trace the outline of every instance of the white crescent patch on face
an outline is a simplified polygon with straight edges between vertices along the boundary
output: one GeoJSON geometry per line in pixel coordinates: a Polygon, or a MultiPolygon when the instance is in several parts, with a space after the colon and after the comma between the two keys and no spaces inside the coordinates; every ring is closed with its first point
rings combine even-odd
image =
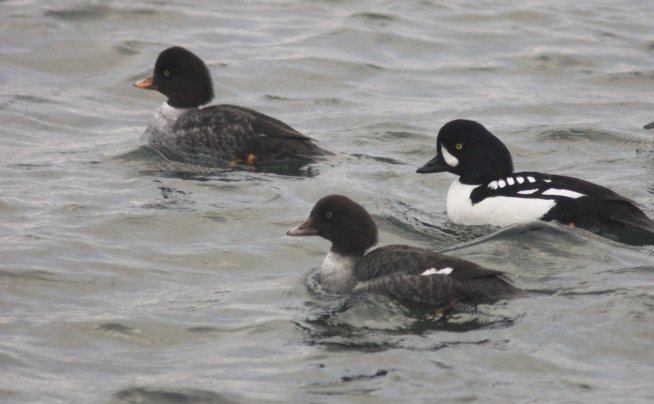
{"type": "Polygon", "coordinates": [[[454,156],[443,146],[441,146],[441,152],[446,163],[447,164],[451,167],[455,167],[459,164],[459,160],[454,156]]]}

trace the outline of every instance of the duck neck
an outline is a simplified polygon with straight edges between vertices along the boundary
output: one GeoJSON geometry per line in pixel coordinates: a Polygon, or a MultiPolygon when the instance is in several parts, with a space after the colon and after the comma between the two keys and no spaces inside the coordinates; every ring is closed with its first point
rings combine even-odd
{"type": "Polygon", "coordinates": [[[340,293],[348,293],[354,288],[357,282],[356,278],[354,274],[354,269],[361,257],[356,255],[348,255],[337,252],[332,248],[325,258],[321,267],[320,274],[321,281],[326,288],[333,292],[340,293]]]}
{"type": "Polygon", "coordinates": [[[164,102],[155,112],[149,125],[148,132],[155,133],[166,133],[171,131],[177,121],[183,114],[192,109],[193,108],[178,108],[171,106],[168,102],[164,102]]]}

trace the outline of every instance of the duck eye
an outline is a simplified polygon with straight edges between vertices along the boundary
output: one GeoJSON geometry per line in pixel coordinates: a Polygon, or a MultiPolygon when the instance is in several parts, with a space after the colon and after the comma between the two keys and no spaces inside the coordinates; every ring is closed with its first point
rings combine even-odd
{"type": "Polygon", "coordinates": [[[170,77],[171,74],[169,70],[164,70],[163,75],[166,77],[170,77]]]}
{"type": "Polygon", "coordinates": [[[333,215],[332,211],[329,211],[325,213],[324,216],[325,219],[330,219],[334,216],[333,215]]]}
{"type": "Polygon", "coordinates": [[[455,146],[456,150],[462,150],[463,148],[463,144],[461,143],[457,143],[455,146]]]}

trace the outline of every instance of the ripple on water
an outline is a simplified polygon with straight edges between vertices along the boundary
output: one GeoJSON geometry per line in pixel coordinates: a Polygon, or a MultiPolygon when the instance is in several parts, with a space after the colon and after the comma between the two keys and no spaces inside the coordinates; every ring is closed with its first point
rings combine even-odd
{"type": "Polygon", "coordinates": [[[134,16],[151,16],[156,14],[156,10],[143,8],[132,8],[114,7],[106,5],[86,4],[82,4],[77,6],[67,8],[46,10],[44,13],[45,16],[65,21],[78,22],[88,22],[97,20],[118,19],[128,18],[134,16]]]}
{"type": "MultiPolygon", "coordinates": [[[[167,404],[192,403],[223,404],[227,404],[243,402],[244,397],[239,397],[231,394],[227,395],[207,390],[196,389],[180,387],[179,388],[169,387],[131,387],[119,391],[113,394],[112,398],[108,403],[113,404],[155,403],[167,404]]],[[[256,400],[252,401],[248,402],[266,402],[256,400]]]]}
{"type": "Polygon", "coordinates": [[[234,167],[228,167],[222,162],[218,162],[204,158],[183,153],[166,155],[159,150],[146,146],[135,149],[114,158],[136,163],[140,174],[144,175],[165,177],[199,181],[220,181],[224,182],[241,181],[272,181],[259,174],[273,174],[282,176],[311,178],[319,174],[319,170],[311,164],[312,160],[302,159],[286,162],[249,165],[241,165],[234,167]]]}
{"type": "MultiPolygon", "coordinates": [[[[325,291],[318,282],[318,271],[314,271],[307,279],[306,283],[313,299],[306,303],[310,311],[308,317],[295,324],[305,336],[305,344],[324,346],[330,350],[344,351],[351,350],[363,350],[367,352],[380,352],[392,349],[412,349],[413,340],[406,341],[407,335],[423,336],[438,332],[457,333],[511,327],[520,315],[512,310],[510,301],[500,301],[493,304],[459,304],[446,311],[429,308],[407,307],[380,296],[364,294],[349,296],[341,296],[333,295],[325,291]]],[[[432,349],[441,349],[458,343],[455,339],[432,345],[432,349]]]]}

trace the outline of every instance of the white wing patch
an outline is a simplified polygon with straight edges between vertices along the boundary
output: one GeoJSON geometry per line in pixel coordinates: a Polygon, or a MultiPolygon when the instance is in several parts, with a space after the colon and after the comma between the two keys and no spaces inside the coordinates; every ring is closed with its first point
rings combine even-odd
{"type": "Polygon", "coordinates": [[[534,177],[530,176],[528,176],[527,179],[530,183],[535,183],[536,181],[534,177]]]}
{"type": "Polygon", "coordinates": [[[493,181],[489,183],[487,187],[490,189],[495,190],[498,188],[498,181],[493,181]]]}
{"type": "Polygon", "coordinates": [[[508,177],[507,179],[507,183],[511,186],[515,184],[515,181],[513,177],[508,177]]]}
{"type": "Polygon", "coordinates": [[[543,195],[562,196],[576,199],[587,195],[573,191],[564,189],[550,188],[543,192],[543,195]]]}
{"type": "Polygon", "coordinates": [[[441,269],[432,268],[425,270],[422,274],[421,272],[421,276],[427,276],[436,274],[443,275],[448,275],[452,273],[454,269],[450,267],[446,267],[441,269]]]}
{"type": "Polygon", "coordinates": [[[523,184],[524,182],[524,178],[519,176],[517,177],[516,178],[516,179],[519,184],[523,184]]]}
{"type": "Polygon", "coordinates": [[[522,194],[527,195],[532,194],[538,191],[538,189],[528,189],[530,190],[526,190],[518,191],[518,194],[522,194]]]}

